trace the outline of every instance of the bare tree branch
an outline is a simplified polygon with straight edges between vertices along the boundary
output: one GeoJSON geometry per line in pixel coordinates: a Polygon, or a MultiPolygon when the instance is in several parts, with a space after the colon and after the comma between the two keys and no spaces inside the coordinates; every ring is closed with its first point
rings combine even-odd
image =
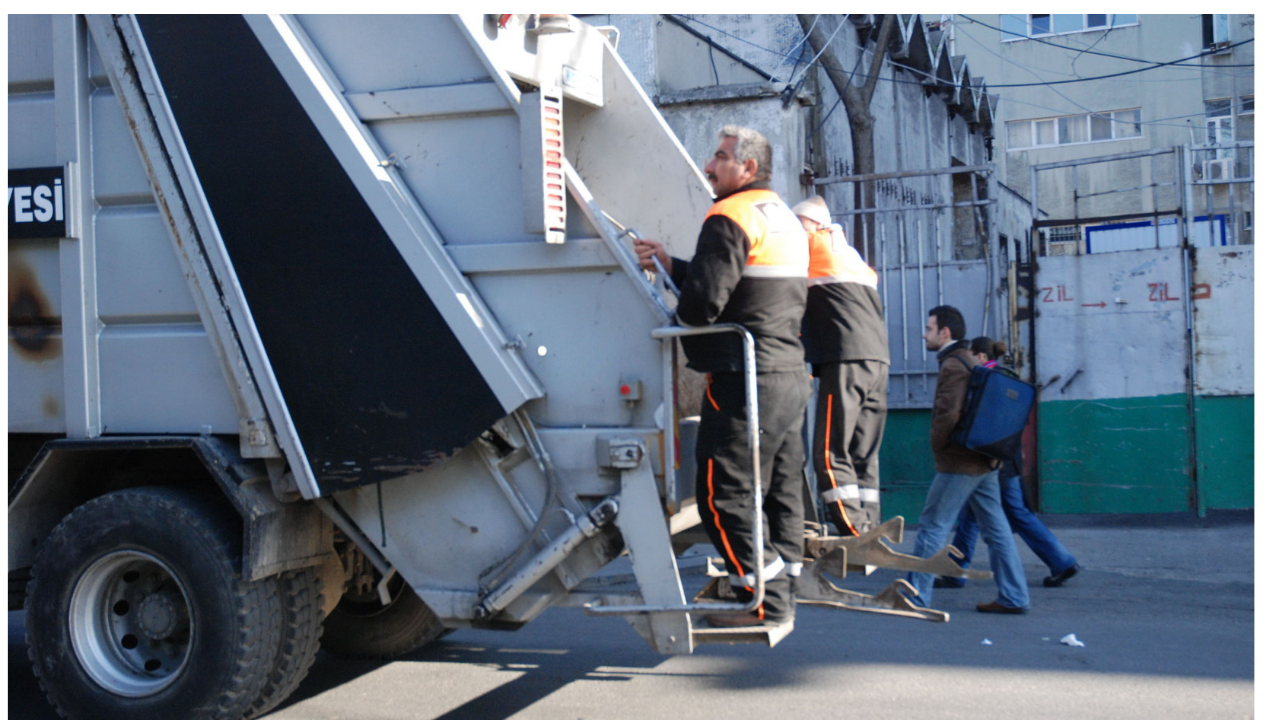
{"type": "MultiPolygon", "coordinates": [[[[850,126],[854,174],[867,174],[875,172],[874,126],[875,119],[871,112],[871,101],[878,81],[895,20],[891,15],[880,15],[880,26],[866,82],[861,86],[854,85],[852,74],[857,68],[846,70],[836,53],[823,51],[830,43],[830,39],[823,28],[818,15],[797,14],[800,25],[808,35],[808,40],[824,70],[838,93],[850,126]]],[[[853,234],[855,245],[860,245],[866,260],[874,266],[874,246],[873,225],[863,228],[862,223],[854,222],[853,234]]],[[[855,208],[873,208],[875,204],[874,192],[867,192],[865,188],[855,189],[854,198],[855,208]]]]}

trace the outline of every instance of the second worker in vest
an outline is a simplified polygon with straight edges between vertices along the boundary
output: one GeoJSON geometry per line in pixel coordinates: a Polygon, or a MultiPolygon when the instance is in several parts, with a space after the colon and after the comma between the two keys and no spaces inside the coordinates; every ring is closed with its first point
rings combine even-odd
{"type": "Polygon", "coordinates": [[[765,598],[759,612],[710,615],[709,624],[730,627],[789,622],[795,615],[791,580],[803,569],[803,414],[809,398],[810,385],[799,334],[806,297],[808,250],[805,230],[778,195],[770,189],[771,151],[768,141],[755,130],[728,125],[721,130],[719,147],[704,169],[717,199],[705,218],[691,261],[672,260],[657,241],[635,240],[635,249],[645,267],[661,261],[681,290],[676,319],[684,326],[704,326],[715,323],[737,323],[749,329],[755,341],[760,432],[760,464],[764,517],[764,551],[762,577],[757,577],[752,541],[753,491],[741,337],[735,333],[685,337],[682,343],[691,369],[709,374],[696,446],[698,508],[704,529],[723,558],[738,600],[750,600],[757,582],[764,582],[765,598]]]}
{"type": "Polygon", "coordinates": [[[848,242],[839,225],[833,225],[824,198],[815,195],[792,208],[808,232],[810,254],[807,307],[803,320],[802,339],[819,388],[811,455],[818,480],[818,490],[839,535],[858,535],[880,524],[879,452],[887,416],[887,391],[889,356],[887,332],[875,272],[848,242]]]}

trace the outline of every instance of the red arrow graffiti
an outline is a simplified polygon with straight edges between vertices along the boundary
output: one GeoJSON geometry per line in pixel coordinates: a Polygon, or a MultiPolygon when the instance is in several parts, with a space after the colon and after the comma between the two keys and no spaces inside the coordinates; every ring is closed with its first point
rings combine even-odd
{"type": "Polygon", "coordinates": [[[1098,302],[1100,303],[1088,304],[1082,304],[1081,307],[1093,307],[1106,308],[1106,302],[1098,302]]]}

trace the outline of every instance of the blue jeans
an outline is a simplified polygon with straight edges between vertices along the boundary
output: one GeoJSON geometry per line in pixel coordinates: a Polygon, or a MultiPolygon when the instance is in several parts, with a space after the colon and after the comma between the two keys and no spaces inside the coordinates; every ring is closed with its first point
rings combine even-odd
{"type": "MultiPolygon", "coordinates": [[[[1077,565],[1077,560],[1033,512],[1026,506],[1020,479],[1017,475],[1000,480],[1003,509],[1013,532],[1021,536],[1028,546],[1048,567],[1051,577],[1077,565]]],[[[964,554],[965,558],[957,564],[968,569],[974,554],[979,530],[972,512],[967,507],[960,514],[952,544],[964,554]]],[[[964,578],[956,578],[960,585],[966,584],[964,578]]]]}
{"type": "MultiPolygon", "coordinates": [[[[920,519],[912,555],[925,558],[931,557],[944,546],[947,534],[954,525],[962,510],[968,507],[975,515],[989,550],[989,558],[997,589],[997,602],[1008,607],[1029,608],[1030,600],[1025,575],[1015,547],[1010,526],[1001,507],[1000,487],[997,470],[981,475],[938,473],[931,484],[920,519]]],[[[917,604],[928,608],[932,597],[934,575],[912,572],[906,578],[916,588],[918,595],[917,604]]]]}

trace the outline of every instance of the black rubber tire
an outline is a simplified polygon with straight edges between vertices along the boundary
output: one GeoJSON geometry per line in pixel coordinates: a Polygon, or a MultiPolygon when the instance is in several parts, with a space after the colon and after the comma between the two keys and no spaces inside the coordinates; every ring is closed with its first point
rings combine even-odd
{"type": "Polygon", "coordinates": [[[281,628],[280,639],[272,666],[261,694],[251,705],[246,717],[253,718],[269,712],[292,694],[306,676],[314,662],[320,646],[324,602],[321,579],[315,567],[281,574],[275,577],[281,602],[281,628]]]}
{"type": "Polygon", "coordinates": [[[99,720],[169,718],[241,720],[264,687],[280,642],[280,601],[274,579],[246,583],[239,578],[240,530],[238,519],[218,496],[175,488],[137,488],[113,492],[90,501],[69,514],[41,545],[34,564],[27,606],[27,634],[33,669],[50,702],[63,716],[99,720]],[[169,652],[168,668],[154,657],[169,652]]]}
{"type": "Polygon", "coordinates": [[[418,649],[446,634],[447,630],[436,615],[400,577],[396,575],[388,585],[393,601],[384,607],[377,599],[367,602],[357,602],[345,596],[324,621],[324,633],[320,642],[325,651],[350,657],[385,658],[401,655],[418,649]]]}

